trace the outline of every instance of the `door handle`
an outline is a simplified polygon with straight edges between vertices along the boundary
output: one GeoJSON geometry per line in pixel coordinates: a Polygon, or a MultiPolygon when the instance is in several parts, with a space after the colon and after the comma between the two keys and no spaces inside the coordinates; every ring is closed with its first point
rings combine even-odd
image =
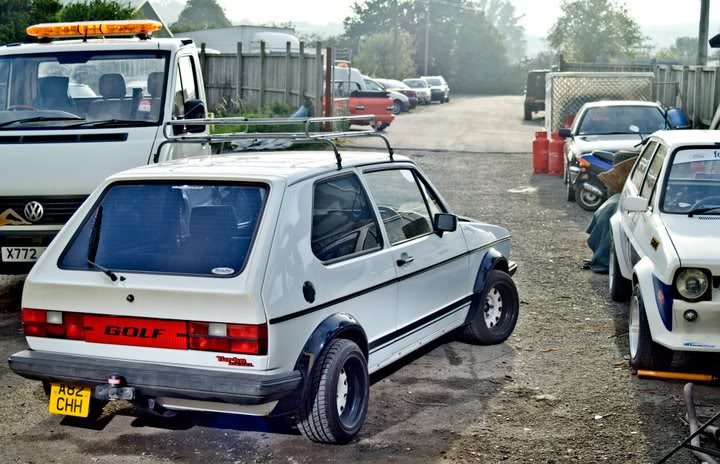
{"type": "Polygon", "coordinates": [[[400,257],[401,258],[396,261],[397,266],[402,266],[406,264],[408,264],[414,261],[414,257],[409,256],[408,254],[403,252],[400,257]]]}

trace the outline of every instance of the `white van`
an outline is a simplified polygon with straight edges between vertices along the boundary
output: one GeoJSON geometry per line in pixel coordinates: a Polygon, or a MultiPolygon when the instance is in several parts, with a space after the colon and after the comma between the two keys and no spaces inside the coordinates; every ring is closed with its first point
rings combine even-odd
{"type": "MultiPolygon", "coordinates": [[[[161,25],[152,21],[127,21],[123,22],[45,24],[28,27],[28,33],[39,38],[41,43],[0,46],[0,222],[0,274],[26,274],[57,233],[101,181],[115,172],[165,159],[209,153],[209,149],[198,144],[169,147],[157,155],[158,146],[165,138],[162,128],[167,120],[205,117],[205,94],[196,48],[190,39],[152,39],[149,35],[161,25]],[[126,35],[116,39],[92,38],[99,35],[126,35]],[[78,37],[83,40],[57,40],[78,37]]],[[[207,131],[205,127],[194,127],[194,131],[207,131]]]]}

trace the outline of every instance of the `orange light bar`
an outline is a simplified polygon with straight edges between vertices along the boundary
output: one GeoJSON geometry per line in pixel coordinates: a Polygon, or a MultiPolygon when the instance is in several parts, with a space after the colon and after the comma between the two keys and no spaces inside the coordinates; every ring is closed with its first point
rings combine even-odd
{"type": "Polygon", "coordinates": [[[162,24],[158,21],[146,20],[130,20],[128,21],[97,21],[66,23],[50,23],[33,25],[27,28],[26,33],[30,36],[42,38],[71,38],[86,37],[109,36],[131,36],[143,34],[149,35],[162,28],[162,24]]]}

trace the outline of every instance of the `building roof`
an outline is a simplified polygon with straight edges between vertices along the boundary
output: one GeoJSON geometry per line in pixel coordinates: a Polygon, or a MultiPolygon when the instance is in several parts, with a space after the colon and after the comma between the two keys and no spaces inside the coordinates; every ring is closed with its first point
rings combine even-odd
{"type": "MultiPolygon", "coordinates": [[[[243,153],[180,159],[136,168],[114,175],[111,179],[144,179],[183,178],[238,179],[285,179],[288,184],[329,172],[337,172],[336,160],[332,151],[289,151],[285,152],[243,153]]],[[[362,165],[391,162],[387,152],[357,152],[342,152],[342,165],[344,169],[362,165]]],[[[395,155],[395,161],[410,161],[407,157],[395,155]]]]}

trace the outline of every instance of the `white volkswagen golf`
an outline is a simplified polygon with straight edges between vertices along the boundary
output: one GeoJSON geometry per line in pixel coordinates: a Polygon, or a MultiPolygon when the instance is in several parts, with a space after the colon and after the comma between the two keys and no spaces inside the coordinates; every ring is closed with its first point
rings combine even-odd
{"type": "Polygon", "coordinates": [[[293,414],[301,432],[311,440],[328,443],[346,443],[362,428],[368,407],[370,374],[458,327],[465,338],[478,344],[501,344],[512,332],[518,318],[519,298],[511,276],[517,267],[509,261],[510,235],[506,229],[457,217],[421,170],[410,159],[374,153],[345,154],[336,160],[326,152],[292,152],[188,159],[140,168],[114,175],[101,184],[67,224],[30,273],[24,287],[22,320],[29,347],[8,360],[15,373],[45,383],[51,413],[93,418],[108,400],[125,399],[156,411],[189,410],[258,415],[293,414]]]}
{"type": "Polygon", "coordinates": [[[637,369],[664,369],[670,366],[673,351],[693,351],[720,352],[720,138],[716,131],[661,131],[654,134],[645,145],[625,185],[617,212],[611,219],[613,241],[610,259],[610,294],[614,300],[621,301],[631,297],[629,321],[629,342],[632,365],[637,369]]]}

